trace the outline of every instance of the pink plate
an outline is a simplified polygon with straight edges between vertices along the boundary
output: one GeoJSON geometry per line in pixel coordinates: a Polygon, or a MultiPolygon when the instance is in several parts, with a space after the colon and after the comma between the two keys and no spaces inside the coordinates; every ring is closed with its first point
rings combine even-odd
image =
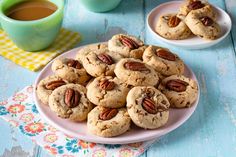
{"type": "MultiPolygon", "coordinates": [[[[42,104],[38,99],[34,88],[34,97],[38,110],[41,115],[47,122],[65,133],[70,136],[76,137],[83,140],[91,142],[109,144],[124,144],[145,141],[150,140],[164,135],[175,129],[184,123],[193,113],[197,106],[199,99],[199,92],[198,97],[196,101],[192,107],[184,109],[170,109],[170,116],[168,122],[165,126],[155,130],[146,130],[132,125],[131,130],[122,135],[116,137],[108,138],[99,137],[88,133],[86,125],[86,122],[78,123],[69,121],[69,120],[59,118],[54,112],[52,112],[48,106],[42,104]]],[[[47,76],[52,74],[51,67],[52,62],[50,62],[41,72],[37,78],[35,82],[36,86],[40,81],[47,76]]],[[[73,58],[81,47],[79,47],[66,52],[56,58],[64,57],[73,58]]],[[[196,77],[192,70],[185,65],[185,76],[189,77],[197,81],[196,77]]]]}

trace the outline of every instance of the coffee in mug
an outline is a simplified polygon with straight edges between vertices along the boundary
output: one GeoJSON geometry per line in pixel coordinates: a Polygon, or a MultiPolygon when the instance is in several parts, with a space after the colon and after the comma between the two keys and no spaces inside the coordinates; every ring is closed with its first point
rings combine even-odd
{"type": "Polygon", "coordinates": [[[62,24],[63,18],[64,4],[64,0],[0,0],[0,25],[4,31],[8,36],[16,45],[18,47],[26,51],[39,51],[48,47],[53,43],[57,36],[60,30],[62,24]]]}
{"type": "Polygon", "coordinates": [[[57,10],[57,6],[49,1],[45,0],[26,0],[28,1],[23,1],[14,5],[5,11],[6,16],[13,19],[23,21],[27,21],[38,20],[46,17],[52,14],[57,10]]]}

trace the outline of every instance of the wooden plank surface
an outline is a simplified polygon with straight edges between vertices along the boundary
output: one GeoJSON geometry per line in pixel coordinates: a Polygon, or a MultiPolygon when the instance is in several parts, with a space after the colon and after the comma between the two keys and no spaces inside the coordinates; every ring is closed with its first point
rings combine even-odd
{"type": "MultiPolygon", "coordinates": [[[[218,45],[208,49],[191,51],[175,48],[168,45],[157,42],[151,37],[149,32],[147,29],[146,38],[147,43],[162,45],[170,48],[181,56],[184,60],[194,71],[199,81],[201,89],[201,97],[199,105],[196,111],[190,119],[182,126],[164,137],[147,151],[147,156],[174,157],[197,157],[201,156],[212,157],[218,157],[235,156],[236,152],[236,121],[235,117],[236,113],[235,99],[236,93],[234,89],[236,88],[235,79],[235,55],[231,37],[236,35],[227,36],[227,39],[218,45]]],[[[149,0],[146,5],[147,12],[149,12],[153,5],[158,5],[161,1],[155,2],[149,0]]],[[[224,9],[225,9],[225,2],[220,0],[213,0],[210,2],[224,9]]],[[[224,1],[227,2],[230,10],[236,9],[235,5],[236,1],[224,1]]]]}
{"type": "MultiPolygon", "coordinates": [[[[79,1],[71,0],[67,0],[66,3],[64,23],[63,26],[67,28],[81,33],[83,40],[78,46],[90,43],[108,40],[113,34],[122,33],[127,33],[139,36],[148,44],[155,44],[167,47],[181,56],[184,60],[193,70],[196,74],[200,84],[201,90],[201,97],[199,105],[196,111],[190,119],[182,126],[164,137],[147,151],[143,156],[154,157],[180,157],[197,157],[201,156],[214,157],[233,157],[236,153],[236,89],[236,66],[235,61],[236,21],[236,0],[210,0],[210,2],[228,11],[233,19],[233,30],[230,36],[220,44],[209,49],[190,51],[184,50],[161,43],[155,40],[148,30],[145,22],[147,13],[153,8],[166,0],[124,0],[119,7],[112,11],[107,13],[93,13],[86,10],[81,6],[79,1]]],[[[20,157],[39,156],[43,157],[48,156],[46,152],[26,138],[2,120],[0,120],[0,156],[3,157],[15,156],[20,157]]],[[[5,59],[0,56],[0,100],[5,99],[25,86],[33,83],[37,74],[24,69],[5,59]]]]}

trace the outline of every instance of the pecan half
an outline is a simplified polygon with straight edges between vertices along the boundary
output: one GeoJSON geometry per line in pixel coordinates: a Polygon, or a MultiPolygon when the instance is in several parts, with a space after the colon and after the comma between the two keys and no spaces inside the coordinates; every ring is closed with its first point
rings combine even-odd
{"type": "Polygon", "coordinates": [[[158,111],[154,101],[151,99],[147,97],[143,99],[142,105],[143,109],[147,111],[148,113],[152,114],[156,114],[158,111]]]}
{"type": "Polygon", "coordinates": [[[45,87],[47,90],[53,90],[61,86],[67,84],[62,80],[54,80],[56,81],[52,81],[46,84],[45,87]]]}
{"type": "Polygon", "coordinates": [[[101,54],[100,54],[97,56],[99,60],[100,60],[104,63],[108,64],[109,65],[113,64],[114,62],[111,56],[107,54],[103,53],[101,54]]]}
{"type": "Polygon", "coordinates": [[[64,101],[66,105],[70,108],[73,108],[77,106],[80,100],[80,98],[81,96],[79,92],[73,89],[68,88],[65,93],[65,99],[64,101]]]}
{"type": "Polygon", "coordinates": [[[214,23],[212,19],[206,16],[204,17],[203,17],[200,19],[203,24],[203,25],[208,26],[210,26],[214,23]]]}
{"type": "Polygon", "coordinates": [[[156,55],[161,58],[171,61],[175,61],[176,60],[176,56],[172,53],[168,51],[163,49],[159,49],[158,51],[157,49],[156,55]]]}
{"type": "MultiPolygon", "coordinates": [[[[143,109],[147,111],[148,113],[152,114],[156,114],[158,112],[162,112],[168,110],[168,107],[167,106],[157,105],[155,103],[150,97],[145,97],[143,100],[142,105],[143,109]]],[[[165,105],[167,103],[163,100],[161,103],[165,105]],[[164,102],[166,103],[163,103],[164,102]]]]}
{"type": "Polygon", "coordinates": [[[138,42],[137,44],[133,39],[132,41],[132,39],[125,36],[121,36],[120,39],[119,39],[122,44],[130,48],[131,49],[135,49],[139,48],[138,42]]]}
{"type": "Polygon", "coordinates": [[[99,83],[99,87],[104,90],[108,91],[114,89],[115,85],[116,84],[112,81],[110,81],[106,79],[104,80],[103,80],[99,83]]]}
{"type": "Polygon", "coordinates": [[[104,120],[109,120],[116,116],[118,112],[118,110],[116,109],[108,108],[104,108],[103,110],[99,115],[99,119],[104,120]]]}
{"type": "Polygon", "coordinates": [[[168,21],[168,26],[170,27],[174,27],[178,26],[181,21],[177,16],[171,16],[168,21]]]}
{"type": "Polygon", "coordinates": [[[133,71],[137,71],[146,72],[144,71],[148,72],[151,71],[144,65],[146,64],[134,61],[129,61],[125,63],[124,66],[125,68],[133,71]]]}
{"type": "Polygon", "coordinates": [[[81,65],[77,60],[69,59],[67,62],[67,66],[72,67],[77,69],[81,69],[82,66],[81,65]]]}
{"type": "Polygon", "coordinates": [[[186,91],[186,89],[189,84],[187,82],[177,79],[173,79],[175,80],[171,80],[167,81],[166,86],[167,89],[172,90],[178,92],[182,92],[186,91]]]}
{"type": "Polygon", "coordinates": [[[187,7],[191,10],[194,10],[202,8],[205,6],[201,1],[195,1],[191,2],[187,7]]]}

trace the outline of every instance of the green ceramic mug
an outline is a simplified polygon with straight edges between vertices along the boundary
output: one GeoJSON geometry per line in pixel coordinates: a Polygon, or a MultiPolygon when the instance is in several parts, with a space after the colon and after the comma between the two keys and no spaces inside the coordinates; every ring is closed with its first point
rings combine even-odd
{"type": "Polygon", "coordinates": [[[122,0],[80,0],[80,1],[85,7],[91,11],[96,12],[104,12],[109,11],[117,7],[121,1],[122,0]]]}
{"type": "Polygon", "coordinates": [[[0,23],[2,28],[13,42],[20,48],[27,51],[38,51],[44,49],[48,47],[52,44],[59,32],[62,24],[64,7],[64,0],[48,0],[53,3],[57,6],[57,9],[54,13],[47,17],[38,20],[28,21],[21,21],[12,19],[8,17],[4,14],[7,9],[19,2],[24,1],[25,0],[2,0],[0,4],[0,23]]]}

